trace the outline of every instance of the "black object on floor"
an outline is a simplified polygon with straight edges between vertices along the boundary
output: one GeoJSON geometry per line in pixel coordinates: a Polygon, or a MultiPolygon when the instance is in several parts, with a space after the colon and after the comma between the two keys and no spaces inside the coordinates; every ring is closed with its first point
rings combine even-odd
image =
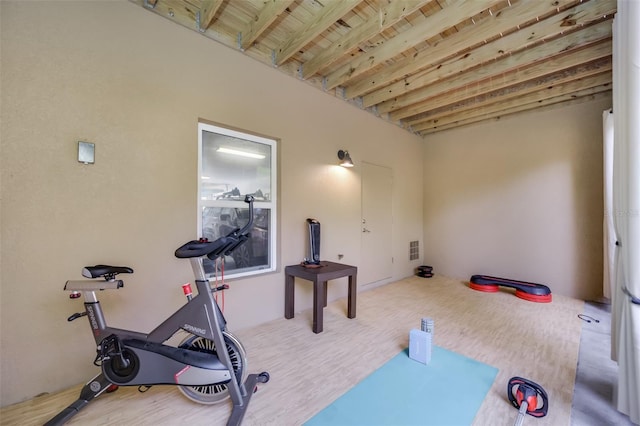
{"type": "Polygon", "coordinates": [[[507,392],[509,400],[515,408],[520,409],[515,424],[518,426],[523,424],[525,413],[538,418],[547,416],[549,405],[548,395],[545,390],[538,384],[530,380],[519,377],[513,377],[508,381],[507,392]]]}
{"type": "Polygon", "coordinates": [[[433,277],[433,266],[423,265],[417,268],[416,275],[425,278],[429,278],[433,277]]]}

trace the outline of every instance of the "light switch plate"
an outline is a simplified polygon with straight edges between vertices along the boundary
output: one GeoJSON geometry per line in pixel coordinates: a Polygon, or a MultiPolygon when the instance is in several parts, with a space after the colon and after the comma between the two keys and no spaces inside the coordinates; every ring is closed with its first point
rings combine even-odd
{"type": "Polygon", "coordinates": [[[78,161],[85,164],[93,164],[95,161],[95,145],[94,143],[79,141],[78,144],[78,161]]]}

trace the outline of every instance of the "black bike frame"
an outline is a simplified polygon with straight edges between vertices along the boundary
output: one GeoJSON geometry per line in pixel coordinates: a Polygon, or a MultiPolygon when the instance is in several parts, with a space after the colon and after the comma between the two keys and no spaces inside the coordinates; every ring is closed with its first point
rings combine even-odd
{"type": "MultiPolygon", "coordinates": [[[[202,258],[189,258],[196,278],[196,286],[198,294],[194,297],[148,334],[108,326],[100,303],[97,299],[95,290],[117,289],[123,286],[122,280],[102,281],[83,280],[77,281],[66,281],[65,290],[82,292],[85,300],[84,305],[96,344],[100,345],[103,340],[111,335],[115,335],[122,339],[136,339],[149,342],[164,343],[180,330],[184,330],[189,333],[213,341],[216,348],[225,348],[216,352],[223,365],[232,366],[222,332],[226,329],[226,321],[218,305],[213,296],[209,281],[205,277],[202,258]]],[[[228,384],[230,395],[234,401],[239,400],[246,394],[246,390],[233,379],[228,384]]],[[[230,371],[231,376],[235,373],[230,371]]]]}
{"type": "MultiPolygon", "coordinates": [[[[99,276],[107,278],[103,280],[66,281],[65,290],[84,295],[85,312],[88,319],[99,351],[103,341],[113,335],[122,340],[132,339],[155,344],[162,344],[181,330],[214,342],[218,360],[226,367],[231,378],[227,383],[230,398],[233,402],[233,408],[227,424],[235,426],[240,424],[247,409],[248,404],[258,383],[266,383],[269,379],[269,373],[249,374],[244,383],[238,383],[222,333],[226,331],[226,321],[213,295],[213,291],[204,273],[203,256],[213,259],[228,254],[245,241],[253,223],[253,196],[247,194],[244,201],[249,204],[250,218],[247,224],[242,228],[213,242],[203,241],[190,241],[176,250],[176,257],[189,258],[196,280],[197,295],[189,299],[187,303],[148,334],[108,326],[95,291],[123,288],[123,281],[114,279],[116,274],[123,272],[134,272],[129,268],[115,268],[116,272],[100,272],[99,276]]],[[[105,373],[101,373],[95,377],[82,388],[78,399],[47,422],[45,426],[57,426],[65,423],[87,404],[112,386],[105,373]]],[[[86,277],[97,278],[94,272],[88,270],[86,277]]],[[[74,314],[69,321],[85,315],[74,314]]],[[[146,385],[157,384],[152,381],[146,385]]],[[[106,266],[107,270],[112,267],[106,266]]]]}

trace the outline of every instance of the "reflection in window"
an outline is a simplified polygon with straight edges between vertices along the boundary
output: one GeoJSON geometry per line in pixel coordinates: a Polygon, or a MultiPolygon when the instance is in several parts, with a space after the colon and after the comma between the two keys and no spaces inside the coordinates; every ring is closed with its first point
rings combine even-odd
{"type": "MultiPolygon", "coordinates": [[[[245,195],[250,194],[254,195],[254,223],[249,240],[224,259],[225,276],[241,276],[275,270],[275,237],[276,199],[276,140],[204,123],[199,123],[199,203],[198,232],[200,237],[207,238],[211,241],[224,236],[247,224],[249,211],[244,200],[245,195]]],[[[214,274],[217,266],[211,261],[205,261],[205,269],[208,274],[214,274]]]]}

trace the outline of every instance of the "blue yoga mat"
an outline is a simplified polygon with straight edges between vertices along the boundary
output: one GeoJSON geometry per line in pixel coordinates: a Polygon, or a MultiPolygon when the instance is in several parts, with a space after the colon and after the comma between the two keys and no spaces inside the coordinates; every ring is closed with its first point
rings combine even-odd
{"type": "Polygon", "coordinates": [[[352,425],[372,426],[377,425],[393,426],[406,425],[470,425],[495,379],[499,369],[433,345],[431,362],[426,365],[415,361],[408,357],[408,349],[401,352],[308,421],[306,426],[329,425],[333,426],[352,425]]]}

